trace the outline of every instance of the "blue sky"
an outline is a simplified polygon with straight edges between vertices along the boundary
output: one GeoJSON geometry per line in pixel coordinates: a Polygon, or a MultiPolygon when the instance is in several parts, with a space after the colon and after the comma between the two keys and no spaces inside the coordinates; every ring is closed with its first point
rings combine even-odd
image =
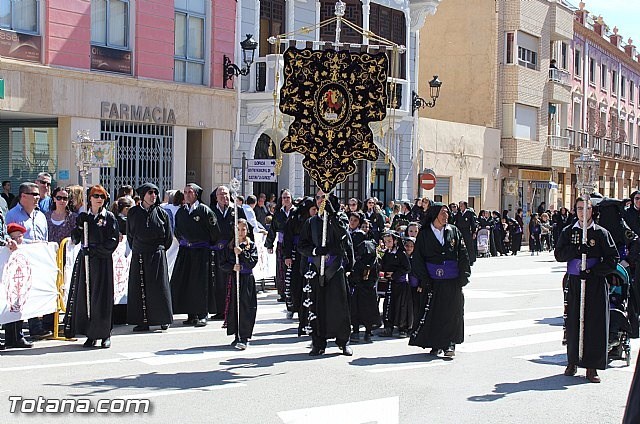
{"type": "MultiPolygon", "coordinates": [[[[636,46],[640,47],[640,0],[584,0],[585,4],[585,9],[595,16],[602,15],[606,23],[612,31],[616,25],[625,42],[630,38],[632,38],[636,46]]],[[[580,0],[569,0],[574,6],[578,6],[580,0]]]]}

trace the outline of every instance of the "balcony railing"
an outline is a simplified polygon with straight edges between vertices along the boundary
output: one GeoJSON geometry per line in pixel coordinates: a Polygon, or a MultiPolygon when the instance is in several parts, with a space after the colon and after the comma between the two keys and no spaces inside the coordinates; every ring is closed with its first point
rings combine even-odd
{"type": "Polygon", "coordinates": [[[570,150],[570,143],[571,145],[570,137],[566,136],[552,135],[548,135],[548,146],[553,149],[562,150],[570,150]]]}
{"type": "Polygon", "coordinates": [[[570,84],[570,74],[566,71],[555,68],[550,68],[549,71],[549,81],[555,82],[558,83],[569,86],[570,84]]]}
{"type": "Polygon", "coordinates": [[[616,157],[621,157],[622,153],[622,144],[619,142],[615,142],[613,143],[614,155],[616,157]]]}
{"type": "Polygon", "coordinates": [[[632,160],[635,161],[640,161],[640,151],[639,147],[635,146],[633,148],[633,153],[632,160]]]}
{"type": "Polygon", "coordinates": [[[569,146],[571,150],[580,151],[581,149],[589,147],[588,140],[588,134],[583,132],[577,131],[570,129],[566,129],[566,133],[569,140],[569,146]]]}
{"type": "Polygon", "coordinates": [[[622,154],[623,158],[628,160],[629,159],[631,158],[631,146],[628,144],[623,144],[622,147],[622,154]]]}

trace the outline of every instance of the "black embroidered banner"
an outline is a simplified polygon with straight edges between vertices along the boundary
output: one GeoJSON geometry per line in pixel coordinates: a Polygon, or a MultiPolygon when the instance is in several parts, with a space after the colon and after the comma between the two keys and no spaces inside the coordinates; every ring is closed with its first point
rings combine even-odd
{"type": "Polygon", "coordinates": [[[284,82],[280,94],[280,111],[296,118],[289,128],[288,136],[281,141],[281,151],[287,153],[297,152],[304,155],[303,166],[323,191],[329,192],[356,170],[355,161],[362,159],[373,161],[378,159],[378,150],[373,141],[373,135],[368,123],[382,120],[386,117],[388,57],[384,52],[376,54],[329,50],[322,51],[290,48],[284,54],[284,82]]]}

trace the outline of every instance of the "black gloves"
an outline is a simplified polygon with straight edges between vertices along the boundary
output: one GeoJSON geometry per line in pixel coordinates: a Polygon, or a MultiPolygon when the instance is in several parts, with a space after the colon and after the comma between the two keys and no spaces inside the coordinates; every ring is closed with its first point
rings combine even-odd
{"type": "Polygon", "coordinates": [[[580,255],[589,253],[588,252],[588,246],[585,244],[579,244],[578,247],[578,252],[580,255]]]}
{"type": "Polygon", "coordinates": [[[580,271],[580,279],[582,280],[586,280],[591,274],[590,270],[586,270],[584,271],[580,271]]]}
{"type": "Polygon", "coordinates": [[[329,250],[329,248],[327,247],[317,247],[313,250],[315,250],[315,255],[323,256],[328,254],[329,250]]]}

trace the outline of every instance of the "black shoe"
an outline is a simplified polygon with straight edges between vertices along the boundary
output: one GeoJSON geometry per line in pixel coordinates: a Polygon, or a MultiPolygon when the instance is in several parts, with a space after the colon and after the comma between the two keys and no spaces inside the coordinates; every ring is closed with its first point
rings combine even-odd
{"type": "Polygon", "coordinates": [[[445,350],[444,355],[445,357],[449,358],[453,358],[455,355],[455,345],[451,345],[445,350]]]}
{"type": "Polygon", "coordinates": [[[196,324],[198,320],[196,319],[198,318],[190,318],[184,321],[183,320],[183,325],[188,326],[192,326],[196,324]]]}
{"type": "Polygon", "coordinates": [[[286,300],[285,296],[280,296],[277,300],[277,302],[282,303],[286,302],[286,300]]]}
{"type": "Polygon", "coordinates": [[[133,332],[145,332],[150,330],[149,326],[145,325],[138,325],[133,328],[133,332]]]}
{"type": "Polygon", "coordinates": [[[88,348],[94,347],[96,345],[96,341],[97,340],[88,338],[83,345],[83,347],[88,348]]]}
{"type": "Polygon", "coordinates": [[[347,346],[342,347],[342,354],[346,356],[352,356],[353,354],[353,352],[350,346],[349,345],[345,345],[347,346]]]}
{"type": "Polygon", "coordinates": [[[239,339],[235,339],[230,345],[231,347],[235,347],[239,342],[239,339]]]}
{"type": "Polygon", "coordinates": [[[169,326],[170,328],[170,324],[163,324],[160,326],[161,330],[165,331],[168,330],[169,326]]]}
{"type": "Polygon", "coordinates": [[[399,335],[400,338],[404,338],[408,337],[408,335],[407,331],[401,331],[400,330],[399,335]]]}
{"type": "Polygon", "coordinates": [[[575,376],[577,372],[577,366],[573,364],[568,364],[564,372],[564,375],[567,376],[575,376]]]}
{"type": "Polygon", "coordinates": [[[391,328],[385,328],[379,335],[382,337],[391,337],[393,333],[393,329],[391,328]]]}
{"type": "Polygon", "coordinates": [[[6,347],[9,348],[32,348],[34,343],[28,342],[24,337],[11,344],[7,343],[6,347]]]}
{"type": "Polygon", "coordinates": [[[200,319],[195,323],[195,327],[203,327],[207,325],[207,321],[206,318],[202,318],[204,319],[200,319]]]}
{"type": "Polygon", "coordinates": [[[220,321],[224,320],[224,314],[214,314],[216,315],[211,315],[210,320],[216,321],[220,321]]]}
{"type": "Polygon", "coordinates": [[[429,353],[429,354],[434,356],[438,356],[441,351],[441,349],[436,348],[432,348],[429,353]]]}
{"type": "Polygon", "coordinates": [[[324,354],[325,353],[325,349],[318,349],[314,347],[309,353],[309,356],[319,356],[324,354]]]}
{"type": "Polygon", "coordinates": [[[239,350],[246,350],[248,346],[249,342],[245,339],[241,339],[235,344],[235,348],[239,350]]]}
{"type": "Polygon", "coordinates": [[[101,346],[103,348],[110,348],[111,346],[111,341],[109,336],[108,338],[106,338],[102,339],[101,346]]]}

